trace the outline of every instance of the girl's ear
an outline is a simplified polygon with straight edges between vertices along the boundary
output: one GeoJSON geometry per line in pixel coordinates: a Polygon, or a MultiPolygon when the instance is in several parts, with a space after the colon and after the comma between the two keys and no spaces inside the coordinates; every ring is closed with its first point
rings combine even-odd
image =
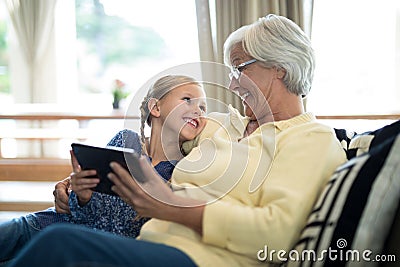
{"type": "Polygon", "coordinates": [[[160,113],[158,105],[158,99],[152,98],[150,98],[147,105],[148,105],[148,107],[150,114],[154,117],[159,117],[160,115],[160,113]]]}

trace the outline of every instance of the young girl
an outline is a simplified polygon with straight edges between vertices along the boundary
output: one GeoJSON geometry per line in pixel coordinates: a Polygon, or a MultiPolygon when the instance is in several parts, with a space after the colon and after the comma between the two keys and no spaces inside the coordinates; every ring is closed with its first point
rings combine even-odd
{"type": "MultiPolygon", "coordinates": [[[[107,145],[134,149],[138,153],[148,155],[156,171],[162,176],[165,181],[169,180],[176,163],[184,156],[181,151],[182,144],[186,141],[193,140],[203,129],[206,123],[205,115],[206,109],[205,93],[201,85],[192,78],[187,76],[169,75],[158,79],[150,88],[140,107],[141,113],[141,138],[136,132],[129,130],[120,131],[107,145]],[[150,138],[145,138],[144,131],[146,122],[151,128],[150,138]]],[[[17,251],[36,234],[47,226],[54,223],[67,222],[84,225],[91,228],[131,237],[137,237],[141,227],[148,219],[142,218],[135,220],[137,213],[119,197],[98,193],[91,190],[98,183],[100,179],[84,178],[95,174],[94,170],[81,170],[73,154],[71,154],[72,163],[74,172],[71,176],[71,192],[69,198],[69,203],[71,214],[61,214],[56,212],[54,208],[34,213],[0,224],[0,263],[12,259],[17,251]]]]}

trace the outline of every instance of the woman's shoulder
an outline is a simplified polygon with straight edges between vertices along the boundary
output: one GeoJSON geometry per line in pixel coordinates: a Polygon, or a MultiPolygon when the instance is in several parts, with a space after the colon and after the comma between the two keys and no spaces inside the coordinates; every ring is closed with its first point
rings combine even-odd
{"type": "Polygon", "coordinates": [[[239,110],[235,108],[230,104],[229,104],[227,108],[228,108],[228,112],[212,112],[207,115],[207,118],[211,118],[213,120],[221,122],[221,123],[226,121],[227,119],[230,120],[246,120],[246,117],[241,114],[239,110]]]}

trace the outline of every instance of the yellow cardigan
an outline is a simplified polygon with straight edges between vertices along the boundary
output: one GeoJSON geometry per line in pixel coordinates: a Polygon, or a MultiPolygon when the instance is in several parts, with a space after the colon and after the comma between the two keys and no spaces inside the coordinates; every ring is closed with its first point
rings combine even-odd
{"type": "MultiPolygon", "coordinates": [[[[207,200],[209,204],[205,207],[203,221],[203,236],[180,224],[154,219],[145,224],[141,231],[140,239],[166,244],[177,248],[185,252],[200,266],[266,266],[266,262],[260,261],[256,254],[267,246],[269,251],[284,250],[288,252],[297,240],[318,195],[336,167],[346,161],[346,156],[332,129],[317,122],[312,114],[306,113],[288,120],[263,124],[247,138],[240,139],[248,121],[234,109],[230,108],[230,114],[210,114],[210,121],[200,137],[199,146],[193,149],[189,155],[178,163],[172,177],[172,183],[176,194],[197,199],[207,200]]],[[[273,260],[278,262],[275,252],[273,260]]]]}

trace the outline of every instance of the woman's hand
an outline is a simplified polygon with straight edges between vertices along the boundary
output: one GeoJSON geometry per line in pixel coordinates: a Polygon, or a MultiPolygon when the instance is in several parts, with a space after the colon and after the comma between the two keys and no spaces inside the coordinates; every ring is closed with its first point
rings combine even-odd
{"type": "Polygon", "coordinates": [[[175,196],[172,191],[148,162],[145,157],[141,157],[139,161],[144,173],[146,177],[143,178],[146,180],[141,183],[134,179],[132,177],[128,171],[116,162],[110,163],[114,173],[109,173],[108,177],[116,185],[111,188],[116,193],[126,202],[136,210],[141,217],[155,217],[159,218],[163,214],[159,214],[168,207],[172,203],[175,196]]]}
{"type": "Polygon", "coordinates": [[[93,192],[92,188],[96,187],[100,180],[99,178],[85,178],[91,176],[96,175],[96,170],[84,170],[82,171],[80,166],[72,150],[70,151],[71,157],[71,163],[73,168],[73,172],[70,177],[71,177],[71,189],[74,191],[78,198],[78,202],[80,206],[86,205],[90,200],[93,192]]]}
{"type": "Polygon", "coordinates": [[[180,223],[189,227],[202,234],[202,219],[205,202],[197,200],[180,197],[173,193],[171,189],[162,179],[144,156],[139,159],[142,170],[146,177],[143,182],[139,182],[132,177],[122,166],[115,162],[110,165],[114,173],[109,173],[108,177],[115,185],[111,188],[116,193],[137,212],[139,216],[144,217],[156,218],[169,221],[180,223]]]}

